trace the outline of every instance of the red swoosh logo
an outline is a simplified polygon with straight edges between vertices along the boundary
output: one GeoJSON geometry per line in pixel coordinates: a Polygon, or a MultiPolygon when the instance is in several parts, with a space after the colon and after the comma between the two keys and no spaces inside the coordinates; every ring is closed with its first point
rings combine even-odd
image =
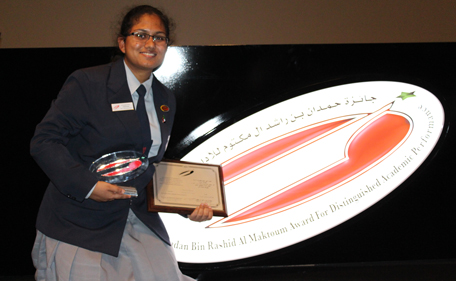
{"type": "MultiPolygon", "coordinates": [[[[304,203],[308,199],[313,196],[322,195],[333,190],[335,186],[339,186],[371,169],[375,165],[384,160],[383,158],[397,148],[410,134],[412,126],[408,119],[401,115],[393,113],[388,109],[391,105],[375,112],[379,117],[368,123],[355,132],[347,143],[345,160],[324,171],[306,177],[290,188],[286,187],[271,195],[241,210],[222,220],[222,223],[241,223],[257,219],[283,211],[304,203]]],[[[247,155],[232,163],[227,171],[229,177],[243,172],[259,164],[271,155],[283,153],[287,148],[293,147],[300,143],[310,140],[328,131],[339,127],[349,120],[338,121],[323,125],[301,133],[302,141],[297,135],[273,143],[268,147],[247,155]],[[238,172],[234,168],[238,162],[238,172]]]]}

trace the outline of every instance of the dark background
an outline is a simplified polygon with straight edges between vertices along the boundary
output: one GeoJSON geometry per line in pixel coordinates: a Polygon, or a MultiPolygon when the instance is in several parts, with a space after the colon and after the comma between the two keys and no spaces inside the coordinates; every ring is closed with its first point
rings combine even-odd
{"type": "MultiPolygon", "coordinates": [[[[402,44],[272,45],[250,46],[201,46],[179,47],[188,57],[186,70],[179,79],[167,84],[176,94],[178,105],[176,121],[166,157],[178,159],[213,134],[248,115],[283,100],[325,87],[344,83],[375,80],[401,81],[414,84],[429,90],[439,98],[445,109],[445,126],[439,143],[424,164],[404,183],[381,201],[358,216],[327,232],[296,245],[267,255],[229,263],[199,265],[181,264],[184,271],[195,272],[241,266],[288,265],[374,262],[383,261],[456,260],[456,228],[454,204],[456,200],[455,156],[456,134],[451,125],[456,121],[456,43],[406,43],[402,44]],[[196,127],[218,115],[224,122],[209,132],[189,141],[187,137],[196,127]]],[[[35,234],[34,224],[38,208],[48,180],[29,155],[29,143],[36,125],[44,116],[68,75],[76,69],[110,62],[114,52],[114,48],[47,48],[43,49],[0,49],[0,91],[2,99],[2,154],[4,158],[2,168],[3,187],[2,214],[2,253],[0,257],[0,275],[32,275],[34,271],[30,256],[35,234]]]]}

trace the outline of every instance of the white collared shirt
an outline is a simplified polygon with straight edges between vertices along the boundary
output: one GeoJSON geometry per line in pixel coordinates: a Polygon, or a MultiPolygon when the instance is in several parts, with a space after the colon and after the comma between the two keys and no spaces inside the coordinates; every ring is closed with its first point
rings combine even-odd
{"type": "MultiPolygon", "coordinates": [[[[157,155],[161,144],[161,137],[160,126],[158,118],[156,112],[154,104],[152,86],[154,76],[152,72],[148,80],[142,83],[145,87],[147,91],[145,97],[145,104],[150,126],[151,131],[152,145],[148,156],[149,158],[157,155]]],[[[141,84],[137,79],[132,72],[124,62],[125,69],[126,71],[127,81],[133,101],[135,108],[136,108],[139,97],[138,93],[136,91],[141,84]]]]}

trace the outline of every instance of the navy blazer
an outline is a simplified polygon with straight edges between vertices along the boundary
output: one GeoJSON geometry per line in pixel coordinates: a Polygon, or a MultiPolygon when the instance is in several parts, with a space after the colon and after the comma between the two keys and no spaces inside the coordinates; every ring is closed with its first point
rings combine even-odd
{"type": "Polygon", "coordinates": [[[152,85],[155,106],[160,124],[162,143],[156,157],[149,159],[150,166],[140,177],[122,184],[137,187],[139,197],[102,203],[85,198],[98,180],[88,169],[93,161],[105,154],[123,150],[133,150],[142,151],[142,144],[139,120],[134,110],[113,112],[110,104],[133,102],[127,82],[123,59],[110,64],[79,70],[70,75],[42,121],[37,127],[31,142],[31,155],[50,179],[38,213],[36,228],[49,237],[94,251],[102,252],[114,256],[118,255],[122,236],[130,207],[139,219],[143,222],[164,241],[170,244],[167,232],[158,214],[147,211],[146,186],[151,179],[155,169],[152,163],[162,160],[170,135],[176,109],[175,96],[154,77],[152,85]],[[166,113],[159,108],[166,104],[170,109],[166,113]]]}

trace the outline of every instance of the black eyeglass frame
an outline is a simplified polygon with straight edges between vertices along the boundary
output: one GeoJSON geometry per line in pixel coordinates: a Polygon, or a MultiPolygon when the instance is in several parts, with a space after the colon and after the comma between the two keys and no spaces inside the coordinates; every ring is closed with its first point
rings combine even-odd
{"type": "Polygon", "coordinates": [[[159,43],[163,41],[157,41],[158,38],[162,38],[166,39],[162,42],[165,42],[167,46],[169,43],[169,38],[165,36],[157,35],[152,35],[145,32],[136,31],[138,32],[134,32],[127,35],[125,36],[135,36],[135,38],[140,40],[146,42],[151,38],[152,38],[153,42],[159,43]],[[146,38],[142,38],[137,35],[146,36],[148,37],[146,38]]]}

